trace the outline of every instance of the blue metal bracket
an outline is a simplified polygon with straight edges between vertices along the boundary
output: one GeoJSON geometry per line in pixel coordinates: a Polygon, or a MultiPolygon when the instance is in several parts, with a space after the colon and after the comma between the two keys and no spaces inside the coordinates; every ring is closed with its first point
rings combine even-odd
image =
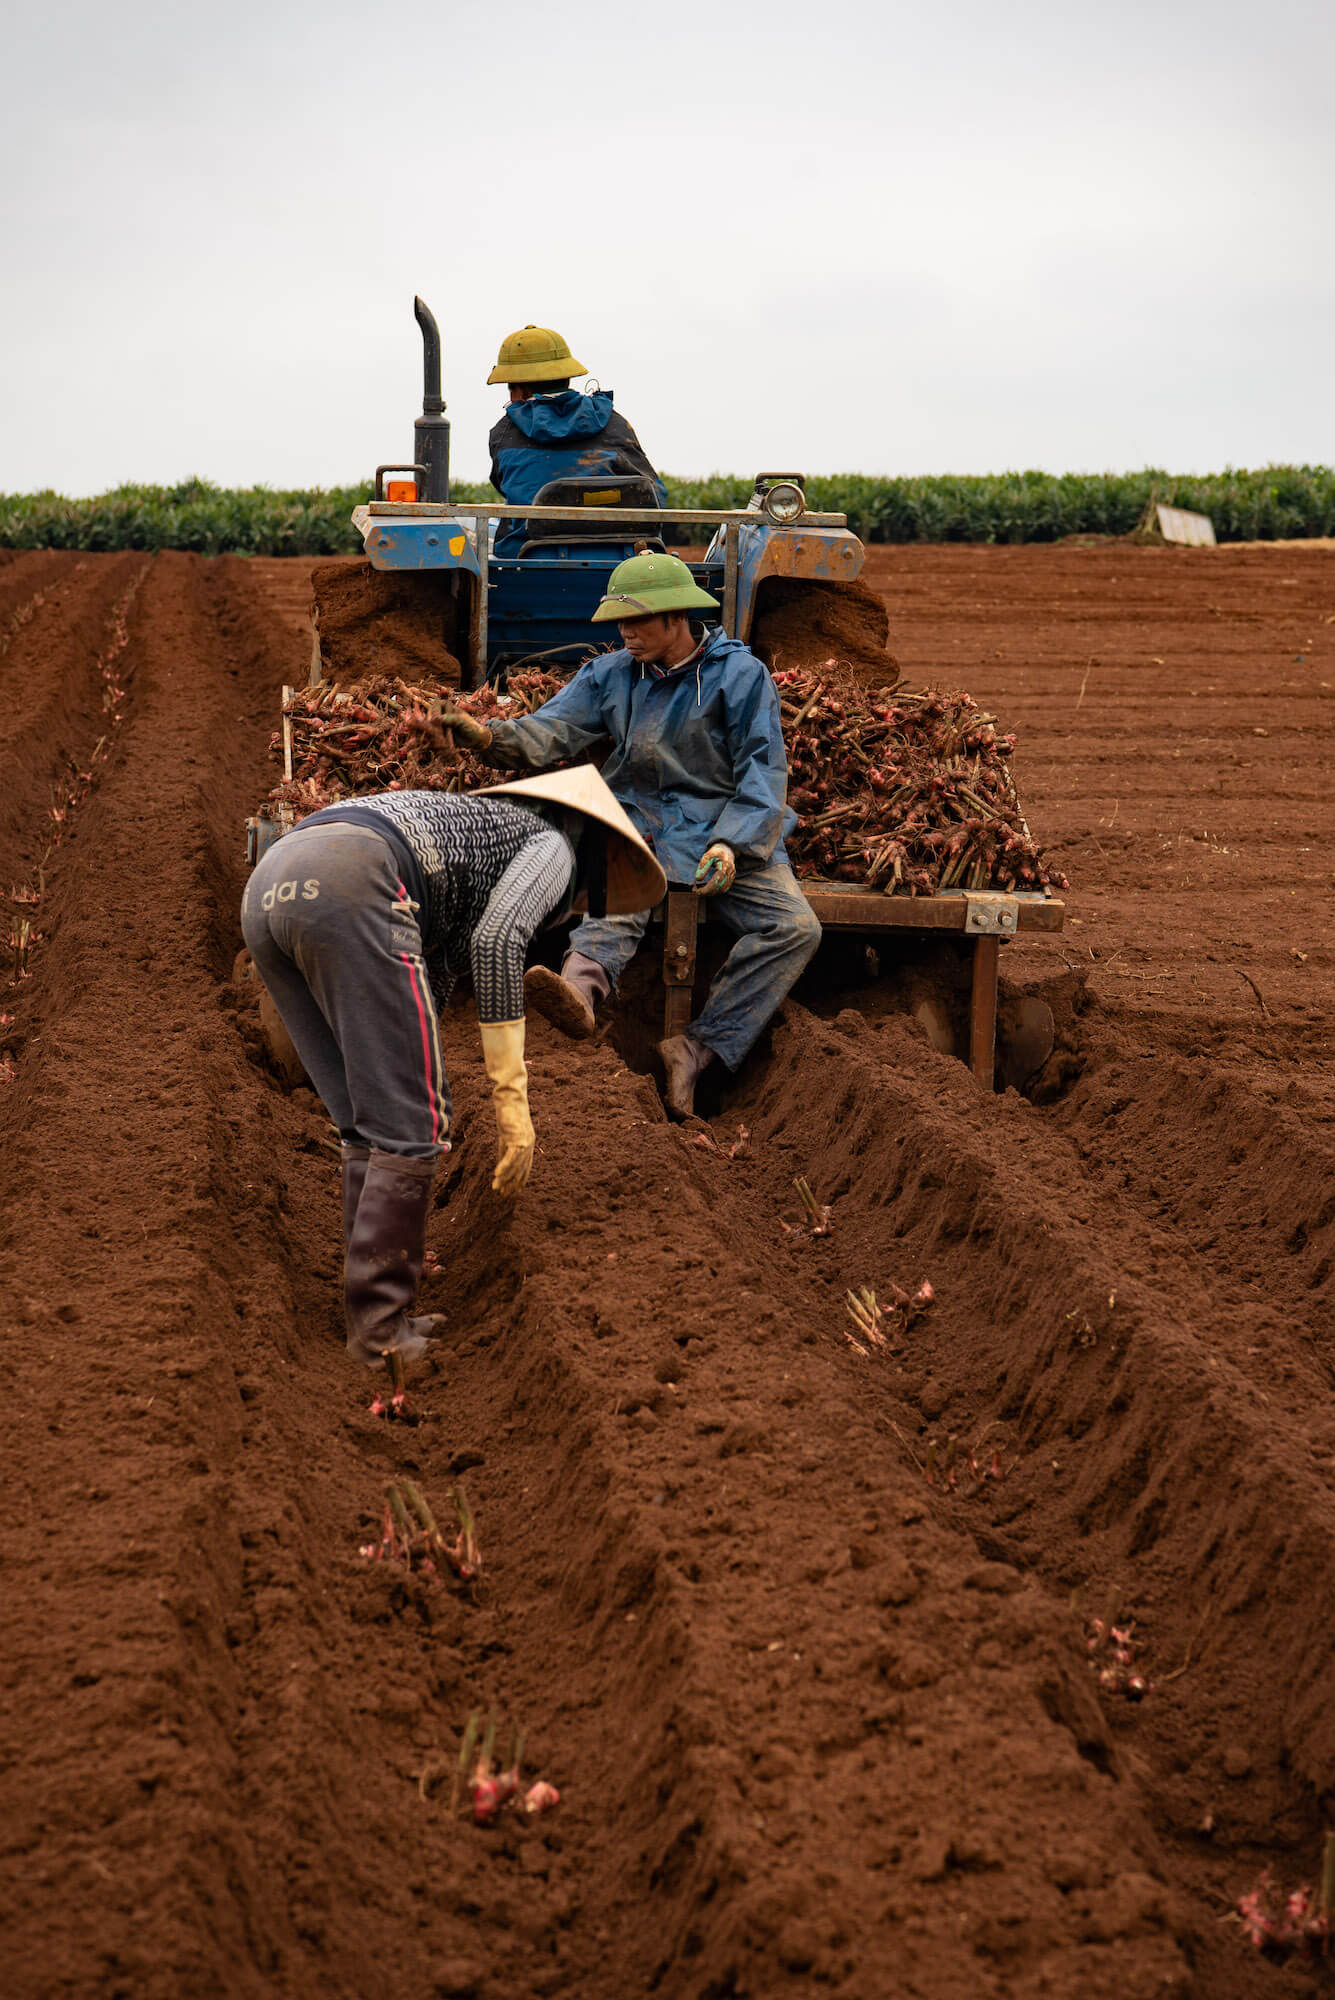
{"type": "Polygon", "coordinates": [[[462,521],[456,518],[419,519],[369,517],[363,530],[365,550],[373,568],[398,571],[455,569],[474,576],[480,573],[476,551],[462,521]]]}

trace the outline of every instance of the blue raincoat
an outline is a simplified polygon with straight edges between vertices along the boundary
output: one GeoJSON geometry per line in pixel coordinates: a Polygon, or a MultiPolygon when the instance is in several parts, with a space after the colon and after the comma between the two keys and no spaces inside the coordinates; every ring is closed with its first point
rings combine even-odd
{"type": "MultiPolygon", "coordinates": [[[[570,389],[509,405],[490,433],[492,483],[508,502],[518,505],[533,500],[543,485],[559,477],[633,472],[650,477],[657,489],[660,507],[667,504],[667,493],[628,422],[614,410],[612,392],[598,391],[589,395],[570,389]]],[[[502,525],[494,547],[497,556],[517,556],[528,534],[524,522],[502,525]]]]}
{"type": "Polygon", "coordinates": [[[689,884],[705,848],[719,840],[734,849],[740,868],[787,862],[784,837],[797,822],[787,803],[787,765],[778,694],[768,671],[744,643],[713,629],[695,658],[661,675],[635,661],[625,649],[592,658],[570,682],[529,718],[491,723],[494,758],[501,764],[540,770],[581,755],[609,738],[612,746],[601,775],[640,832],[650,840],[670,882],[689,884]]]}

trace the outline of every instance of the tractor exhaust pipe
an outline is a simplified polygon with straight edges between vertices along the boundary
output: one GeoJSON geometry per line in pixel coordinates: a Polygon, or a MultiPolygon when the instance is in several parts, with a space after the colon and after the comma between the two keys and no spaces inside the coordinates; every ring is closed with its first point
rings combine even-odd
{"type": "Polygon", "coordinates": [[[414,301],[415,316],[421,328],[424,348],[424,390],[422,415],[415,420],[414,462],[422,468],[422,484],[419,498],[426,502],[445,503],[449,501],[449,420],[444,416],[445,404],[441,394],[441,349],[439,329],[432,313],[419,296],[414,301]]]}

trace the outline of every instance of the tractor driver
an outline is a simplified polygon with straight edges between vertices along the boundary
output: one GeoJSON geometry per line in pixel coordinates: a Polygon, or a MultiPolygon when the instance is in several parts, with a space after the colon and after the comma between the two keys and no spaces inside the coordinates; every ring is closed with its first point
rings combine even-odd
{"type": "MultiPolygon", "coordinates": [[[[767,670],[745,644],[699,622],[690,614],[718,607],[679,558],[660,552],[632,556],[613,571],[593,622],[617,622],[623,648],[593,656],[565,687],[529,717],[485,724],[454,711],[440,717],[468,747],[502,766],[542,770],[610,743],[602,776],[638,831],[650,841],[671,883],[687,884],[709,898],[737,940],[711,985],[705,1005],[685,1033],[661,1041],[668,1109],[681,1118],[693,1115],[696,1079],[715,1058],[735,1071],[814,953],[821,929],[788,863],[782,839],[796,822],[786,802],[787,764],[777,691],[767,670]]],[[[582,1038],[594,1032],[596,1006],[614,988],[646,931],[649,912],[584,920],[572,932],[560,975],[535,967],[525,976],[525,999],[567,1033],[582,1038]]]]}
{"type": "MultiPolygon", "coordinates": [[[[551,329],[529,325],[505,338],[487,385],[506,384],[509,401],[502,417],[490,432],[491,482],[509,504],[531,502],[543,485],[564,475],[636,474],[648,477],[656,486],[659,506],[667,505],[667,493],[628,422],[614,410],[612,392],[599,390],[584,395],[570,388],[570,378],[588,373],[574,357],[562,335],[551,329]]],[[[504,523],[495,540],[496,555],[518,556],[528,535],[525,522],[504,523]]]]}

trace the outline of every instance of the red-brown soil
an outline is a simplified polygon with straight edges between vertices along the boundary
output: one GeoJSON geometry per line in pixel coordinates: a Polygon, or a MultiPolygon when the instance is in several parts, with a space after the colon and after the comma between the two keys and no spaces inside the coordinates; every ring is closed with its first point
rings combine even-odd
{"type": "Polygon", "coordinates": [[[874,686],[893,686],[898,678],[898,663],[887,649],[888,615],[882,599],[860,582],[838,586],[775,578],[764,584],[751,642],[757,652],[773,670],[798,667],[818,669],[832,656],[844,661],[874,686]]]}
{"type": "Polygon", "coordinates": [[[342,558],[315,564],[308,593],[317,603],[322,677],[339,683],[376,675],[396,675],[410,682],[440,680],[457,686],[460,681],[458,606],[451,587],[458,580],[449,573],[404,574],[376,570],[362,558],[342,558]]]}
{"type": "Polygon", "coordinates": [[[1330,945],[1335,562],[1329,552],[1327,550],[874,549],[868,564],[906,680],[966,686],[1021,734],[1017,775],[1035,835],[1075,879],[1066,934],[1007,948],[1009,980],[1053,995],[1062,1041],[1033,1098],[986,1097],[898,1011],[902,975],[827,958],[709,1119],[722,1145],[751,1128],[739,1158],[668,1124],[620,1026],[578,1046],[532,1024],[535,1176],[513,1209],[491,1197],[492,1124],[467,1005],[446,1022],[459,1122],[432,1229],[448,1336],[413,1386],[417,1427],[380,1424],[340,1344],[336,1162],[317,1103],[267,1072],[246,988],[233,985],[244,816],[267,789],[279,683],[306,677],[305,564],[25,554],[0,557],[1,886],[36,929],[25,978],[0,980],[0,1325],[8,1387],[0,1747],[0,1990],[8,1996],[680,1996],[1254,1998],[1327,1990],[1324,1971],[1263,1964],[1228,1913],[1262,1868],[1311,1881],[1335,1784],[1335,1414],[1335,949],[1330,945]],[[410,1474],[440,1503],[464,1467],[489,1571],[479,1604],[364,1564],[386,1477],[410,1474]],[[545,1820],[476,1830],[420,1781],[478,1707],[524,1724],[528,1764],[564,1793],[545,1820]],[[845,1341],[845,1290],[927,1278],[939,1301],[891,1361],[860,1358],[845,1341]],[[1116,1602],[1156,1690],[1138,1705],[1100,1694],[1084,1655],[1083,1620],[1116,1602]],[[1005,1477],[929,1484],[922,1463],[953,1432],[1005,1477]],[[97,779],[53,851],[50,806],[73,767],[97,779]],[[802,1173],[834,1213],[831,1237],[805,1234],[791,1180],[802,1173]],[[109,657],[128,692],[111,729],[103,703],[109,657]]]}

